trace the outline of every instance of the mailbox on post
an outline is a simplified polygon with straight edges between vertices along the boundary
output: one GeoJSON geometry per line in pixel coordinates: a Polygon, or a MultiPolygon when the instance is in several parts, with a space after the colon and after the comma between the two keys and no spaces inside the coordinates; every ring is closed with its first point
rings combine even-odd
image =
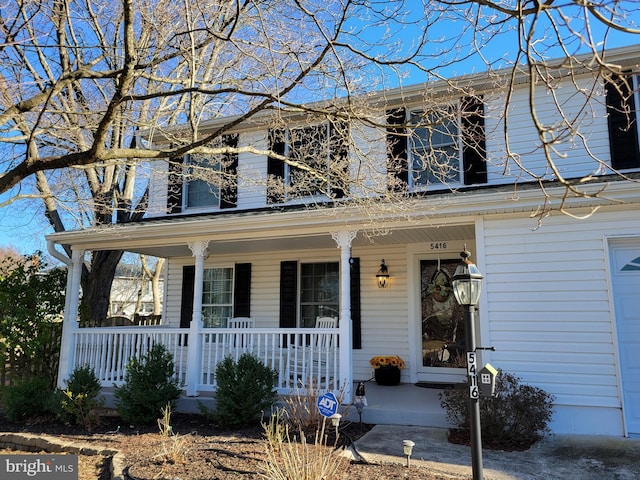
{"type": "Polygon", "coordinates": [[[491,364],[487,363],[479,372],[479,392],[481,397],[491,397],[495,395],[495,385],[496,379],[498,372],[491,364]]]}

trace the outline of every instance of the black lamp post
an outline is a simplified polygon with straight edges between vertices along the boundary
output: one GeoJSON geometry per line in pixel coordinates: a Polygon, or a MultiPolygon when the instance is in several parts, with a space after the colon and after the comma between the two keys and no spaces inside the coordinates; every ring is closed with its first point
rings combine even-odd
{"type": "Polygon", "coordinates": [[[483,480],[483,474],[479,391],[477,379],[476,348],[474,321],[475,306],[479,300],[483,276],[475,265],[469,260],[470,254],[466,249],[461,253],[462,263],[457,267],[452,279],[453,292],[457,301],[461,306],[465,307],[465,335],[468,370],[470,421],[470,433],[473,480],[483,480]]]}

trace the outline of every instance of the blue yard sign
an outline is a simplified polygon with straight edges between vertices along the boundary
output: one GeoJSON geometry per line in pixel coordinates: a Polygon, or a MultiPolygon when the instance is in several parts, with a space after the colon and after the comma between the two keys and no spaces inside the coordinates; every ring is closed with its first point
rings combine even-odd
{"type": "Polygon", "coordinates": [[[322,415],[325,417],[330,417],[337,412],[338,404],[337,398],[335,396],[332,392],[328,392],[319,397],[317,401],[317,406],[320,413],[322,415]]]}

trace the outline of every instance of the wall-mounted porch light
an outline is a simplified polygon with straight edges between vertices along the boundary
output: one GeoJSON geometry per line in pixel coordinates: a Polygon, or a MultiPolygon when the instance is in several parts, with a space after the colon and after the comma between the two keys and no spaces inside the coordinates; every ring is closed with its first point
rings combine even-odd
{"type": "Polygon", "coordinates": [[[379,288],[386,288],[389,283],[389,276],[388,269],[385,263],[384,259],[381,260],[380,268],[377,273],[376,276],[379,288]]]}

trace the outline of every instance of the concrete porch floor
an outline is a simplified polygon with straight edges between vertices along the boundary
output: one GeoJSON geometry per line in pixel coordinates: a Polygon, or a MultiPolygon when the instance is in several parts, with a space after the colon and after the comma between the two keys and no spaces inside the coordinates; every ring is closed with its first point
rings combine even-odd
{"type": "MultiPolygon", "coordinates": [[[[439,393],[443,390],[436,388],[426,388],[407,383],[402,383],[395,386],[381,386],[372,381],[366,381],[365,386],[365,394],[368,405],[363,409],[362,418],[362,423],[386,425],[406,425],[436,427],[449,427],[445,411],[440,405],[439,393]]],[[[182,396],[177,402],[176,411],[188,413],[200,413],[199,403],[210,409],[215,408],[215,400],[212,392],[202,392],[199,396],[195,397],[182,396]]],[[[105,406],[109,408],[115,408],[113,388],[103,388],[102,393],[105,399],[105,406]]],[[[355,406],[344,406],[342,414],[351,421],[360,421],[355,406]]],[[[357,386],[357,381],[352,388],[354,393],[357,386]]]]}
{"type": "MultiPolygon", "coordinates": [[[[363,409],[362,422],[372,424],[403,425],[438,427],[449,427],[446,417],[446,412],[440,405],[439,394],[443,391],[438,388],[426,388],[407,383],[402,383],[395,386],[381,386],[372,381],[367,381],[365,385],[365,394],[368,405],[363,409]]],[[[355,408],[351,407],[348,414],[350,420],[359,421],[358,415],[355,408]]],[[[355,382],[353,392],[358,384],[355,382]]]]}

